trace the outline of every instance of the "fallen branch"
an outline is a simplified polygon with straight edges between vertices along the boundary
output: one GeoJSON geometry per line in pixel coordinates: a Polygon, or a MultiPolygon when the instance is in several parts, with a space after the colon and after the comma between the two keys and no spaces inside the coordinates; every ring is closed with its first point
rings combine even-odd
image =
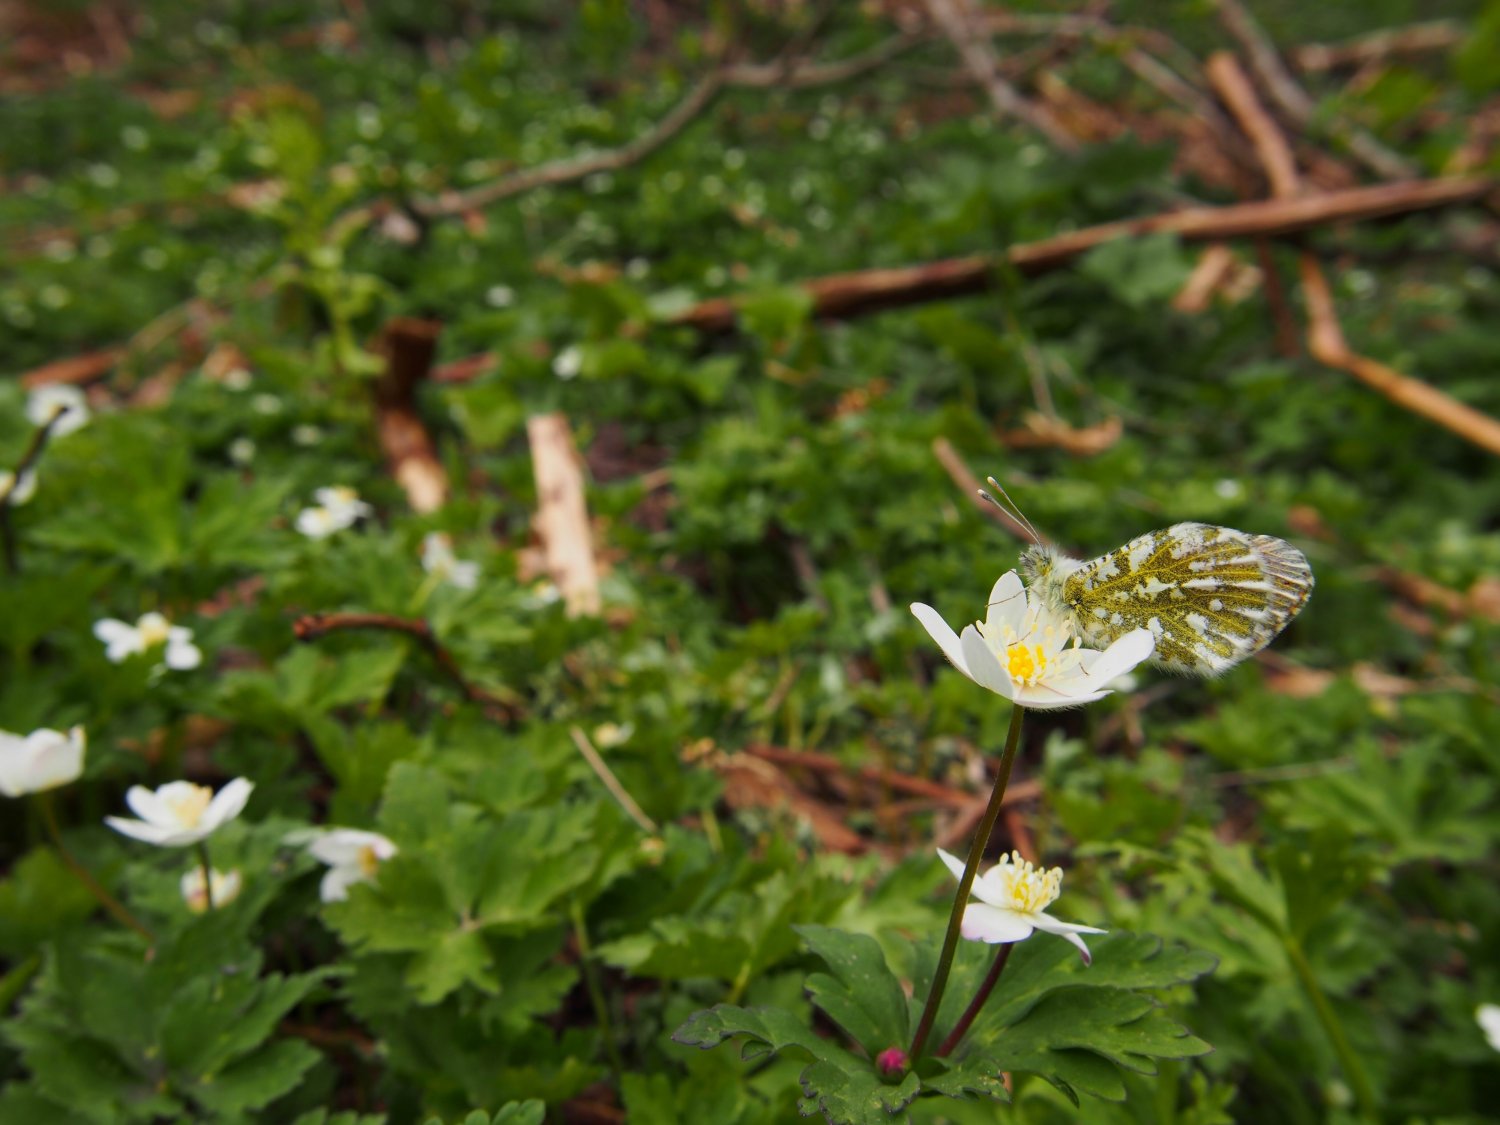
{"type": "Polygon", "coordinates": [[[1301,262],[1303,290],[1309,320],[1308,343],[1311,354],[1324,364],[1349,373],[1399,406],[1427,418],[1493,454],[1500,456],[1500,421],[1450,396],[1429,384],[1410,377],[1374,359],[1353,352],[1346,342],[1335,309],[1331,292],[1320,265],[1311,254],[1303,254],[1301,262]]]}
{"type": "Polygon", "coordinates": [[[728,65],[714,69],[699,80],[669,112],[638,137],[617,148],[565,159],[514,172],[463,191],[448,191],[435,198],[420,198],[412,202],[414,212],[428,218],[446,217],[480,209],[536,189],[572,183],[600,173],[615,172],[639,162],[671,141],[704,112],[728,89],[779,87],[801,89],[849,81],[883,65],[928,39],[924,35],[900,34],[861,54],[833,63],[791,66],[781,63],[728,65]]]}
{"type": "Polygon", "coordinates": [[[381,349],[386,359],[386,368],[374,386],[375,419],[378,439],[392,475],[402,487],[413,510],[423,515],[441,508],[448,498],[449,482],[432,439],[417,410],[416,395],[418,385],[430,375],[441,323],[400,316],[389,322],[382,333],[381,349]]]}
{"type": "Polygon", "coordinates": [[[998,59],[988,36],[982,33],[980,23],[968,0],[926,0],[927,10],[949,39],[970,73],[984,90],[996,112],[1003,117],[1020,121],[1047,139],[1052,146],[1064,152],[1078,151],[1078,142],[1044,107],[1031,103],[1002,77],[998,59]]]}
{"type": "Polygon", "coordinates": [[[584,475],[567,417],[559,412],[529,417],[527,425],[538,499],[536,525],[543,545],[548,573],[562,595],[570,615],[596,615],[601,607],[598,572],[584,492],[584,475]]]}
{"type": "Polygon", "coordinates": [[[1323,72],[1341,69],[1351,69],[1387,60],[1393,57],[1450,51],[1464,43],[1467,31],[1458,21],[1438,20],[1372,32],[1340,43],[1328,44],[1308,44],[1292,49],[1291,57],[1298,69],[1307,72],[1323,72]]]}
{"type": "Polygon", "coordinates": [[[1033,534],[1012,516],[981,496],[981,483],[968,467],[951,443],[946,438],[940,437],[933,441],[934,455],[954,482],[981,511],[1001,526],[1016,539],[1028,544],[1035,542],[1033,534]]]}
{"type": "MultiPolygon", "coordinates": [[[[1346,342],[1325,273],[1314,254],[1305,250],[1300,256],[1299,266],[1308,321],[1307,340],[1310,355],[1330,367],[1345,371],[1406,410],[1421,415],[1494,454],[1500,455],[1500,422],[1424,382],[1413,379],[1380,362],[1352,351],[1346,342]]],[[[1222,97],[1249,136],[1263,162],[1275,195],[1294,196],[1303,188],[1286,139],[1261,106],[1248,79],[1233,56],[1221,53],[1210,60],[1209,73],[1222,97]]]]}
{"type": "Polygon", "coordinates": [[[308,642],[337,631],[379,631],[400,633],[416,639],[437,666],[453,683],[467,700],[482,705],[491,717],[503,722],[510,722],[519,717],[519,710],[513,702],[503,699],[469,680],[451,654],[436,637],[426,620],[378,613],[335,612],[304,615],[293,622],[292,629],[297,641],[308,642]]]}
{"type": "MultiPolygon", "coordinates": [[[[1479,200],[1497,187],[1494,178],[1478,176],[1439,178],[1348,189],[1298,199],[1251,202],[1220,207],[1198,207],[1098,225],[1037,242],[1016,244],[1001,255],[977,255],[910,266],[869,269],[811,279],[801,285],[813,298],[813,316],[823,319],[846,319],[878,311],[988,291],[997,285],[997,271],[1004,267],[1030,278],[1062,267],[1092,249],[1118,239],[1165,233],[1196,243],[1247,237],[1284,237],[1332,223],[1371,220],[1479,200]]],[[[675,316],[670,322],[712,334],[733,331],[738,318],[738,297],[705,300],[675,316]]]]}
{"type": "Polygon", "coordinates": [[[1382,144],[1369,132],[1343,122],[1326,119],[1318,113],[1316,104],[1284,64],[1275,46],[1240,0],[1217,0],[1219,13],[1226,27],[1246,51],[1252,68],[1278,107],[1299,128],[1320,133],[1341,147],[1378,177],[1399,180],[1415,178],[1420,173],[1415,165],[1382,144]]]}
{"type": "MultiPolygon", "coordinates": [[[[811,751],[798,751],[758,744],[745,747],[745,753],[782,766],[807,768],[816,772],[838,775],[852,774],[868,782],[948,806],[967,809],[977,800],[983,803],[985,795],[957,789],[933,781],[870,765],[853,767],[847,765],[834,756],[811,751]]],[[[1003,799],[1003,806],[1011,806],[1036,799],[1041,793],[1041,782],[1031,780],[1016,783],[1009,787],[1003,799]]]]}

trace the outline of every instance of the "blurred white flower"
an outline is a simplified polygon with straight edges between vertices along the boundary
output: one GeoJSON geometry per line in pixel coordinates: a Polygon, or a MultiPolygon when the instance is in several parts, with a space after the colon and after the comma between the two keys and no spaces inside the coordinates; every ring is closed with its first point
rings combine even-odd
{"type": "Polygon", "coordinates": [[[26,503],[34,496],[37,485],[36,471],[28,469],[18,480],[12,470],[0,470],[0,502],[15,507],[26,503]]]}
{"type": "Polygon", "coordinates": [[[480,569],[478,562],[460,560],[453,554],[450,536],[440,532],[433,532],[426,535],[422,542],[420,556],[422,568],[440,580],[462,590],[472,590],[477,587],[480,569]]]}
{"type": "Polygon", "coordinates": [[[172,625],[159,613],[151,612],[140,617],[135,625],[111,618],[100,619],[93,627],[94,635],[106,645],[106,658],[113,663],[121,663],[132,655],[141,654],[159,646],[164,646],[164,664],[174,670],[191,670],[202,662],[202,653],[192,642],[192,629],[172,625]]]}
{"type": "Polygon", "coordinates": [[[311,447],[321,442],[323,437],[323,430],[314,424],[304,423],[294,427],[290,436],[294,444],[303,447],[311,447]]]}
{"type": "Polygon", "coordinates": [[[552,363],[553,372],[560,379],[569,380],[578,376],[582,370],[583,356],[581,349],[576,345],[569,345],[557,354],[552,363]]]}
{"type": "Polygon", "coordinates": [[[1149,631],[1139,628],[1115,641],[1103,652],[1079,647],[1069,621],[1026,590],[1015,570],[1003,575],[992,588],[986,621],[966,626],[959,637],[932,607],[918,603],[910,608],[955,667],[970,679],[1020,706],[1033,709],[1053,709],[1076,706],[1094,701],[1109,693],[1108,685],[1151,656],[1155,643],[1149,631]]]}
{"type": "Polygon", "coordinates": [[[38,387],[30,393],[26,407],[26,416],[33,425],[43,426],[61,411],[51,431],[51,437],[59,438],[74,432],[87,424],[91,416],[84,392],[78,387],[68,384],[46,384],[38,387]]]}
{"type": "MultiPolygon", "coordinates": [[[[1085,964],[1091,963],[1091,956],[1080,935],[1084,933],[1106,933],[1102,929],[1057,921],[1044,912],[1060,895],[1062,868],[1042,869],[1022,859],[1019,853],[1013,852],[974,880],[971,894],[980,901],[966,905],[961,925],[962,936],[967,939],[993,944],[1017,942],[1039,930],[1063,937],[1079,949],[1085,964]]],[[[961,882],[965,863],[942,849],[937,849],[941,860],[961,882]]]]}
{"type": "Polygon", "coordinates": [[[314,494],[316,505],[302,510],[296,518],[296,529],[308,538],[320,539],[351,526],[359,519],[373,514],[373,508],[359,497],[355,490],[346,486],[318,488],[314,494]]]}
{"type": "Polygon", "coordinates": [[[107,816],[104,823],[122,834],[160,847],[180,847],[195,844],[205,839],[224,824],[238,816],[243,809],[254,786],[247,778],[235,778],[216,793],[207,787],[184,781],[169,782],[152,791],[141,786],[132,786],[126,793],[126,802],[140,820],[107,816]]]}
{"type": "MultiPolygon", "coordinates": [[[[194,913],[204,913],[208,909],[209,897],[205,889],[202,866],[198,864],[183,874],[180,881],[180,891],[187,908],[194,913]]],[[[240,870],[236,869],[224,873],[212,868],[210,878],[214,909],[223,908],[238,897],[242,889],[243,882],[240,870]]]]}
{"type": "Polygon", "coordinates": [[[396,854],[397,846],[381,834],[355,829],[331,829],[314,838],[308,846],[309,853],[317,860],[330,866],[320,885],[320,897],[324,903],[347,899],[349,887],[357,883],[373,881],[380,863],[396,854]]]}
{"type": "Polygon", "coordinates": [[[225,387],[234,391],[245,391],[252,385],[253,375],[249,370],[242,367],[236,367],[226,372],[223,376],[222,381],[225,387]]]}
{"type": "Polygon", "coordinates": [[[252,463],[257,451],[256,443],[250,438],[242,436],[232,440],[227,449],[227,454],[231,462],[237,466],[244,467],[252,463]]]}
{"type": "Polygon", "coordinates": [[[486,292],[485,298],[487,304],[494,308],[507,308],[513,304],[515,296],[514,290],[510,287],[505,285],[496,285],[489,288],[486,292]]]}
{"type": "Polygon", "coordinates": [[[0,730],[0,792],[11,798],[47,790],[72,782],[82,774],[86,747],[86,734],[82,726],[75,726],[65,733],[46,728],[38,729],[25,737],[0,730]]]}
{"type": "Polygon", "coordinates": [[[283,408],[282,402],[276,395],[268,393],[261,393],[254,396],[251,401],[251,407],[256,413],[267,416],[272,416],[281,412],[283,408]]]}
{"type": "Polygon", "coordinates": [[[1489,1045],[1493,1049],[1500,1053],[1500,1005],[1488,1003],[1479,1005],[1476,1009],[1475,1016],[1476,1020],[1484,1034],[1489,1045]]]}

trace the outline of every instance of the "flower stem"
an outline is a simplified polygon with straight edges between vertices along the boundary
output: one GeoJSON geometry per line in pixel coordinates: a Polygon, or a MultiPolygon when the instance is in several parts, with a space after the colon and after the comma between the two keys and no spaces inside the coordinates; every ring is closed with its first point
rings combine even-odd
{"type": "Polygon", "coordinates": [[[1378,1103],[1372,1086],[1360,1060],[1348,1038],[1343,1026],[1318,982],[1314,971],[1298,939],[1288,934],[1284,939],[1284,946],[1290,963],[1336,1055],[1363,1118],[1371,1122],[1379,1120],[1378,1103]]]}
{"type": "Polygon", "coordinates": [[[612,1026],[608,1006],[593,958],[593,951],[586,928],[584,911],[575,898],[569,906],[579,953],[580,964],[586,987],[598,1022],[599,1030],[612,1069],[617,1077],[624,1073],[624,1065],[612,1026]]]}
{"type": "Polygon", "coordinates": [[[1008,733],[991,796],[970,848],[962,878],[955,896],[947,930],[930,990],[909,1054],[912,1065],[919,1059],[930,1035],[955,958],[963,917],[980,862],[998,817],[1019,746],[1024,709],[1017,705],[1013,705],[1008,733]]]}
{"type": "Polygon", "coordinates": [[[1015,943],[1002,943],[998,950],[987,975],[974,997],[954,1027],[935,1052],[936,1057],[946,1057],[962,1039],[988,1000],[1000,977],[1015,943]]]}
{"type": "Polygon", "coordinates": [[[37,793],[37,802],[45,826],[56,850],[65,863],[99,902],[117,921],[138,933],[149,943],[154,944],[154,936],[129,910],[104,888],[64,845],[51,802],[51,793],[37,793]]]}
{"type": "Polygon", "coordinates": [[[202,872],[206,911],[213,911],[215,907],[212,885],[212,869],[206,840],[199,840],[195,846],[202,872]]]}

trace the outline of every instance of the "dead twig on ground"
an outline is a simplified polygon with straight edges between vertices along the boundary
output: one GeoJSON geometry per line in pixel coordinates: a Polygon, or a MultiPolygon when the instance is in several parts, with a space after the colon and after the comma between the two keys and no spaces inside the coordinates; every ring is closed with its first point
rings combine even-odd
{"type": "MultiPolygon", "coordinates": [[[[1289,236],[1331,223],[1365,221],[1480,200],[1495,189],[1496,181],[1488,176],[1441,178],[1355,188],[1288,200],[1259,201],[1220,207],[1196,207],[1088,227],[1041,241],[1016,244],[1001,255],[977,255],[909,266],[868,269],[811,279],[801,284],[813,299],[813,316],[822,319],[846,319],[888,309],[984,292],[998,286],[997,272],[1007,268],[1027,278],[1061,268],[1092,249],[1116,239],[1166,233],[1193,243],[1222,241],[1227,239],[1289,236]]],[[[723,297],[700,302],[672,318],[670,323],[709,333],[731,332],[737,324],[739,298],[723,297]]]]}
{"type": "Polygon", "coordinates": [[[453,683],[467,700],[482,705],[492,718],[508,723],[519,717],[519,710],[515,703],[504,699],[470,681],[446,647],[439,641],[427,620],[378,613],[334,612],[303,615],[294,622],[292,628],[297,641],[309,642],[338,631],[378,631],[399,633],[414,638],[427,652],[434,663],[453,683]]]}
{"type": "Polygon", "coordinates": [[[981,511],[1021,542],[1031,544],[1034,540],[1032,533],[1011,515],[983,498],[980,494],[982,485],[947,438],[939,437],[932,442],[934,455],[953,481],[981,511]]]}
{"type": "Polygon", "coordinates": [[[569,732],[572,740],[582,756],[620,806],[643,831],[653,835],[659,831],[658,825],[644,812],[605,762],[581,728],[572,725],[569,732]]]}
{"type": "Polygon", "coordinates": [[[1467,30],[1456,20],[1437,20],[1412,25],[1375,31],[1342,42],[1329,44],[1307,44],[1291,49],[1290,54],[1293,62],[1302,72],[1323,72],[1341,69],[1353,69],[1399,57],[1451,51],[1462,44],[1467,30]]]}
{"type": "MultiPolygon", "coordinates": [[[[745,748],[745,753],[782,766],[806,768],[815,772],[839,775],[851,774],[871,783],[950,807],[967,809],[977,800],[983,805],[987,795],[957,789],[926,779],[874,766],[850,767],[832,755],[809,751],[798,751],[757,743],[745,748]]],[[[1029,780],[1015,783],[1008,788],[1004,798],[1004,805],[1009,806],[1033,800],[1041,795],[1041,782],[1029,780]]]]}
{"type": "Polygon", "coordinates": [[[568,418],[560,412],[529,417],[527,425],[539,505],[535,523],[544,548],[547,572],[562,594],[570,615],[598,614],[601,607],[598,570],[585,498],[583,463],[577,452],[568,418]]]}
{"type": "Polygon", "coordinates": [[[425,515],[445,505],[449,492],[448,478],[433,441],[417,410],[417,387],[430,375],[442,323],[401,316],[390,321],[383,330],[380,347],[387,365],[373,388],[376,430],[390,472],[403,489],[413,510],[425,515]]]}
{"type": "Polygon", "coordinates": [[[984,34],[981,22],[967,0],[925,0],[927,10],[948,38],[971,74],[984,90],[994,109],[1001,117],[1018,120],[1047,139],[1052,146],[1066,152],[1076,151],[1079,146],[1078,140],[1065,130],[1045,107],[1030,102],[1002,77],[998,59],[989,37],[984,34]]]}

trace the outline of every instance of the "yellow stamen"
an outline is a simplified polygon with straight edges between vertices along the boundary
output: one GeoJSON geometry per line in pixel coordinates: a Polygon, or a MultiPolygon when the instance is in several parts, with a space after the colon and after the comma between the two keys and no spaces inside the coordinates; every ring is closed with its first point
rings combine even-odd
{"type": "Polygon", "coordinates": [[[165,799],[165,802],[179,822],[185,828],[192,828],[197,826],[212,799],[213,791],[207,787],[192,784],[187,790],[182,791],[180,795],[165,799]]]}
{"type": "Polygon", "coordinates": [[[1011,644],[1007,649],[1007,671],[1014,682],[1025,684],[1033,683],[1045,673],[1048,661],[1046,653],[1042,645],[1011,644]]]}
{"type": "Polygon", "coordinates": [[[144,647],[149,648],[166,643],[170,634],[170,626],[165,620],[149,620],[137,626],[144,647]]]}
{"type": "Polygon", "coordinates": [[[379,864],[379,858],[372,845],[366,845],[360,848],[358,855],[358,865],[362,873],[367,876],[373,876],[377,871],[379,864]]]}
{"type": "Polygon", "coordinates": [[[1040,868],[1024,860],[1017,851],[1004,858],[985,876],[1000,886],[1004,896],[1009,898],[1011,909],[1024,913],[1040,913],[1059,897],[1062,875],[1062,868],[1040,868]]]}

